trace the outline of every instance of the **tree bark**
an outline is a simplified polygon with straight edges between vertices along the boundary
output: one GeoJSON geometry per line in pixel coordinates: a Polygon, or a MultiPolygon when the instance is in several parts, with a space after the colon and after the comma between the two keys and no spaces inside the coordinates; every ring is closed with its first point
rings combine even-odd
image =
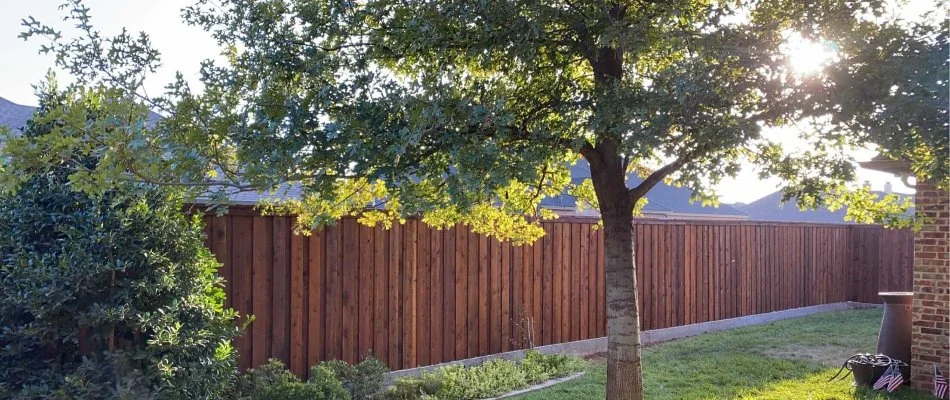
{"type": "Polygon", "coordinates": [[[643,399],[639,313],[637,302],[638,297],[636,280],[633,245],[632,212],[608,218],[604,213],[604,230],[608,355],[607,399],[614,400],[643,399]]]}
{"type": "Polygon", "coordinates": [[[625,166],[616,152],[600,151],[600,157],[591,163],[592,178],[597,195],[604,227],[607,327],[608,341],[607,386],[606,398],[610,400],[639,400],[643,398],[640,340],[640,327],[638,315],[636,279],[634,257],[632,215],[634,201],[625,185],[625,166]]]}

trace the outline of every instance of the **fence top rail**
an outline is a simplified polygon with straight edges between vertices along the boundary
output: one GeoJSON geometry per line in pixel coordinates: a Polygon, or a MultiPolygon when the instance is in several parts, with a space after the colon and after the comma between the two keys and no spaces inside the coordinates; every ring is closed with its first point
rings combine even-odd
{"type": "MultiPolygon", "coordinates": [[[[634,217],[633,222],[639,225],[655,225],[734,226],[797,227],[846,228],[879,229],[884,225],[876,224],[823,223],[817,222],[778,221],[744,220],[701,219],[693,218],[686,219],[678,218],[656,218],[634,217]]],[[[255,206],[247,205],[229,205],[224,215],[248,217],[261,216],[260,212],[255,206]]],[[[573,223],[596,224],[600,222],[600,218],[595,216],[562,216],[556,219],[543,220],[542,223],[573,223]]],[[[203,204],[189,204],[184,207],[187,212],[202,212],[214,215],[218,210],[209,210],[208,206],[203,204]]],[[[406,219],[420,219],[415,216],[406,219]]],[[[341,219],[357,218],[350,216],[341,219]]]]}

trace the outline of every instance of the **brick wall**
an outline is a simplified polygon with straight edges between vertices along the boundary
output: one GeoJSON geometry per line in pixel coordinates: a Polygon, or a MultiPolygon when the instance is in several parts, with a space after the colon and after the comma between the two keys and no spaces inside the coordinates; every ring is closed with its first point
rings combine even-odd
{"type": "Polygon", "coordinates": [[[923,228],[916,234],[915,241],[913,284],[915,296],[913,309],[912,348],[912,382],[915,388],[928,391],[932,388],[932,372],[935,362],[946,377],[950,370],[950,192],[919,181],[916,188],[915,206],[918,217],[925,216],[923,228]]]}

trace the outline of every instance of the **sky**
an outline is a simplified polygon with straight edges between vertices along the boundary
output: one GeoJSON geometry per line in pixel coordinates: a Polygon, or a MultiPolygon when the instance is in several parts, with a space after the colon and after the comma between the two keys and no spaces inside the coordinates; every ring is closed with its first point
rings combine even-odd
{"type": "MultiPolygon", "coordinates": [[[[189,80],[195,83],[200,60],[218,57],[218,49],[211,36],[199,28],[188,26],[181,21],[180,8],[193,4],[194,0],[88,0],[94,25],[106,36],[117,33],[125,26],[132,32],[142,31],[149,34],[154,46],[162,52],[163,66],[145,89],[153,93],[160,91],[163,84],[171,81],[176,71],[180,71],[189,80]]],[[[61,0],[0,0],[0,96],[16,103],[28,105],[36,105],[33,85],[41,81],[53,64],[53,57],[37,53],[42,41],[37,38],[26,41],[17,37],[23,30],[21,20],[29,16],[56,26],[64,14],[56,8],[61,0]]],[[[776,190],[778,180],[760,180],[756,171],[746,168],[735,177],[721,182],[717,187],[721,202],[728,203],[742,202],[747,204],[776,190]]],[[[859,169],[858,182],[869,182],[873,190],[881,190],[887,182],[891,181],[894,191],[911,194],[913,190],[901,184],[899,179],[889,174],[859,169]]],[[[819,61],[826,56],[821,48],[804,44],[798,51],[802,53],[798,67],[805,69],[813,68],[813,61],[819,61]]],[[[899,6],[899,13],[915,15],[932,6],[932,1],[913,0],[899,6]]],[[[876,155],[872,149],[854,152],[855,160],[866,160],[876,155]]],[[[766,134],[778,138],[789,137],[793,130],[774,130],[766,134]]],[[[60,80],[69,82],[64,75],[59,74],[60,80]]]]}

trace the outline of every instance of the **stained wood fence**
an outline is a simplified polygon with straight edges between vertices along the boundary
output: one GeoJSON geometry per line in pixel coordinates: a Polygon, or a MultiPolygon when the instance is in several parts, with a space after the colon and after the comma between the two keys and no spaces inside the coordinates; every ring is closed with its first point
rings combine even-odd
{"type": "MultiPolygon", "coordinates": [[[[236,340],[242,368],[257,366],[272,357],[281,359],[302,376],[313,363],[334,358],[354,363],[370,352],[396,370],[523,348],[529,344],[542,345],[606,336],[604,280],[603,235],[592,219],[566,219],[542,223],[547,234],[531,246],[516,246],[472,233],[463,226],[438,231],[414,219],[388,230],[361,226],[351,217],[306,236],[292,235],[291,217],[262,217],[249,210],[233,209],[229,216],[206,216],[208,245],[221,263],[229,306],[254,319],[245,335],[236,340]]],[[[909,230],[887,230],[877,226],[637,220],[635,226],[642,329],[655,329],[841,301],[878,302],[878,290],[911,290],[913,237],[909,230]]]]}

